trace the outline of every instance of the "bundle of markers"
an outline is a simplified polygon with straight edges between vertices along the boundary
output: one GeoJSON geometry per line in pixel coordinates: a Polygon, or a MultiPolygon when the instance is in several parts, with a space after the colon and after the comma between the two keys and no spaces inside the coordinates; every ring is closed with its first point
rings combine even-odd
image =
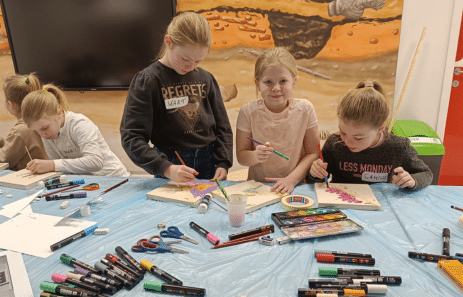
{"type": "Polygon", "coordinates": [[[93,267],[70,256],[65,254],[61,255],[60,260],[65,264],[74,268],[74,271],[63,275],[56,273],[52,275],[52,282],[42,282],[40,286],[43,291],[39,297],[69,296],[92,297],[102,297],[106,294],[112,295],[123,288],[130,290],[142,280],[146,271],[150,272],[163,280],[165,282],[149,281],[144,282],[144,289],[153,292],[161,292],[170,294],[196,296],[205,296],[205,289],[199,288],[185,287],[181,281],[144,259],[139,263],[125,251],[122,247],[118,246],[115,251],[124,261],[109,252],[100,262],[96,263],[93,267]]]}
{"type": "MultiPolygon", "coordinates": [[[[371,294],[386,294],[388,289],[387,285],[399,285],[403,282],[400,276],[381,276],[379,270],[359,269],[327,268],[325,267],[319,267],[319,276],[328,277],[324,279],[309,279],[308,284],[308,289],[302,288],[298,289],[298,296],[326,296],[323,294],[332,294],[329,296],[368,296],[371,294]]],[[[320,255],[326,256],[330,254],[336,257],[345,257],[354,259],[371,258],[371,255],[367,254],[346,253],[342,252],[314,251],[318,261],[320,255]]],[[[363,264],[355,261],[350,264],[363,264]]],[[[341,260],[337,262],[343,263],[341,260]]]]}

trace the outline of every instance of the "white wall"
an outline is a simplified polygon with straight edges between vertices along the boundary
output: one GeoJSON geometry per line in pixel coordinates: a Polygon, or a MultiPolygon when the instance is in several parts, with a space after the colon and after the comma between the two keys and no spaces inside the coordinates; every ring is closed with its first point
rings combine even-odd
{"type": "Polygon", "coordinates": [[[411,74],[397,118],[402,119],[420,120],[426,123],[438,133],[439,137],[443,140],[448,103],[448,96],[443,91],[443,87],[451,85],[448,76],[444,85],[444,77],[446,72],[453,72],[453,65],[450,70],[447,64],[447,56],[454,61],[456,50],[455,38],[458,42],[459,30],[450,30],[456,26],[460,27],[461,15],[461,0],[404,0],[403,15],[399,48],[394,104],[394,111],[396,107],[424,27],[427,27],[427,31],[412,74],[411,74]]]}

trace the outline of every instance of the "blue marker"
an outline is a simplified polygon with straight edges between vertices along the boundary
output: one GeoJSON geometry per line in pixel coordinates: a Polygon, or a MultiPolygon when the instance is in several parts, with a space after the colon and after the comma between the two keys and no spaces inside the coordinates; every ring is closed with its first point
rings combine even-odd
{"type": "Polygon", "coordinates": [[[65,183],[55,184],[47,186],[46,185],[47,190],[58,188],[60,188],[74,185],[83,184],[85,183],[84,179],[80,179],[78,180],[70,181],[65,183]]]}
{"type": "Polygon", "coordinates": [[[97,225],[93,225],[81,231],[50,246],[51,251],[54,251],[60,248],[69,244],[75,240],[81,238],[81,237],[85,237],[94,232],[98,227],[97,225]]]}

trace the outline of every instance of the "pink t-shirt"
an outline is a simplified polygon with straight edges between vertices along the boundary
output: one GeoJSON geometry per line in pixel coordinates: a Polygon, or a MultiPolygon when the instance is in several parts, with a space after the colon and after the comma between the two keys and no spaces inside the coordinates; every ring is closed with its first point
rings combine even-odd
{"type": "MultiPolygon", "coordinates": [[[[291,173],[305,154],[303,147],[303,141],[306,130],[314,127],[318,125],[315,111],[311,102],[305,99],[290,99],[288,107],[282,113],[273,113],[266,107],[263,100],[259,100],[250,102],[242,106],[238,115],[236,128],[241,131],[251,133],[251,137],[263,143],[269,141],[271,147],[289,157],[289,161],[284,158],[274,154],[265,162],[254,166],[249,167],[248,180],[253,180],[265,182],[265,177],[285,177],[291,173]]],[[[254,143],[254,148],[258,145],[254,143]]]]}

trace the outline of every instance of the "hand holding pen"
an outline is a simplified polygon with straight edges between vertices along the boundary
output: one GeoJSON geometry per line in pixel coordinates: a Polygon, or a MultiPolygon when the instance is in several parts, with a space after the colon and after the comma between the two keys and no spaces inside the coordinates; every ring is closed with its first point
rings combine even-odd
{"type": "Polygon", "coordinates": [[[263,163],[264,162],[270,157],[271,153],[274,153],[281,157],[285,158],[287,160],[291,159],[280,152],[279,152],[270,147],[270,143],[268,142],[264,143],[260,142],[253,138],[248,136],[247,138],[259,145],[256,148],[257,155],[257,159],[259,163],[263,163]],[[259,161],[259,160],[263,158],[264,159],[263,161],[259,161]],[[261,152],[258,151],[260,150],[261,152]]]}
{"type": "Polygon", "coordinates": [[[193,181],[195,178],[195,176],[199,174],[196,170],[190,167],[186,166],[184,162],[176,150],[175,152],[179,160],[182,164],[183,165],[171,165],[165,170],[164,175],[166,177],[175,182],[181,183],[185,183],[193,181]]]}
{"type": "Polygon", "coordinates": [[[323,161],[323,157],[320,149],[320,145],[318,145],[320,158],[314,161],[310,169],[310,173],[312,177],[324,179],[327,184],[327,188],[328,186],[329,188],[327,179],[328,173],[326,170],[328,164],[323,161]]]}

